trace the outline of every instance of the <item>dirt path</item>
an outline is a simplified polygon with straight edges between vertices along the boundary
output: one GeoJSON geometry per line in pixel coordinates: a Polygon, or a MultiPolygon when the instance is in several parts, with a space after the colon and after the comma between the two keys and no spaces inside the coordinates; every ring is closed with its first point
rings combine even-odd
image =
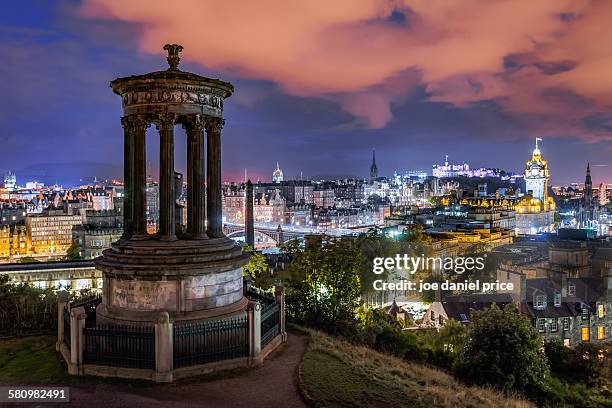
{"type": "Polygon", "coordinates": [[[80,385],[71,387],[71,406],[88,408],[97,407],[213,407],[217,408],[262,407],[270,408],[279,407],[305,407],[306,405],[301,398],[297,387],[296,376],[297,369],[307,345],[306,336],[289,333],[288,343],[268,357],[261,367],[251,369],[244,373],[232,373],[222,378],[210,379],[202,382],[184,383],[146,387],[134,387],[102,384],[80,385]]]}

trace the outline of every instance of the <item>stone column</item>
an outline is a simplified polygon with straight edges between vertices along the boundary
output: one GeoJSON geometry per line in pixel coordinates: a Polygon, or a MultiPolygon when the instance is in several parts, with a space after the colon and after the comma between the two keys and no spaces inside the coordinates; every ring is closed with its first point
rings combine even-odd
{"type": "Polygon", "coordinates": [[[133,231],[133,170],[133,141],[134,143],[132,122],[128,117],[124,117],[120,120],[124,129],[124,185],[123,208],[123,233],[122,238],[127,239],[131,238],[133,231]]]}
{"type": "Polygon", "coordinates": [[[179,204],[179,200],[182,194],[183,184],[183,175],[175,171],[174,173],[175,193],[174,208],[175,206],[175,230],[177,234],[184,235],[185,231],[182,221],[183,213],[186,210],[179,204]]]}
{"type": "Polygon", "coordinates": [[[159,116],[156,126],[160,135],[160,165],[159,180],[160,192],[159,197],[160,201],[159,224],[159,229],[158,234],[160,240],[169,241],[176,240],[175,227],[175,183],[174,160],[174,144],[173,129],[175,121],[175,114],[168,114],[159,116]]]}
{"type": "Polygon", "coordinates": [[[61,351],[61,347],[64,342],[64,311],[69,305],[69,297],[67,291],[60,291],[58,294],[58,307],[57,311],[58,325],[58,336],[56,346],[56,351],[61,351]]]}
{"type": "Polygon", "coordinates": [[[250,179],[246,182],[245,195],[245,238],[246,244],[255,250],[254,228],[253,187],[251,180],[250,179]]]}
{"type": "Polygon", "coordinates": [[[278,236],[277,247],[279,247],[280,248],[284,242],[284,234],[281,225],[279,224],[276,231],[277,231],[277,238],[278,236]]]}
{"type": "Polygon", "coordinates": [[[285,292],[283,286],[277,285],[275,288],[275,298],[279,306],[279,333],[281,336],[283,342],[287,341],[286,323],[285,310],[285,292]]]}
{"type": "Polygon", "coordinates": [[[85,345],[83,331],[85,324],[86,313],[83,307],[78,307],[70,310],[71,332],[71,343],[70,356],[69,373],[75,375],[82,374],[83,352],[85,345]]]}
{"type": "Polygon", "coordinates": [[[249,336],[249,343],[250,357],[253,359],[257,358],[261,352],[261,306],[259,302],[253,301],[248,302],[248,308],[247,312],[248,314],[249,336]]]}
{"type": "Polygon", "coordinates": [[[196,114],[187,116],[186,127],[188,142],[188,162],[187,166],[188,172],[188,233],[190,233],[192,239],[203,239],[207,238],[205,230],[204,194],[204,119],[201,115],[196,114]]]}
{"type": "Polygon", "coordinates": [[[207,140],[207,207],[208,235],[214,238],[223,237],[222,226],[222,207],[221,174],[221,131],[223,124],[223,119],[210,117],[206,122],[207,140]]]}
{"type": "Polygon", "coordinates": [[[187,193],[186,203],[187,219],[186,231],[187,235],[191,236],[193,231],[193,177],[191,165],[193,158],[192,150],[195,145],[193,138],[193,134],[188,131],[189,127],[185,122],[183,126],[187,134],[187,146],[186,171],[187,193]]]}
{"type": "Polygon", "coordinates": [[[169,382],[173,381],[173,324],[170,320],[168,312],[160,312],[160,313],[155,322],[155,353],[156,355],[155,382],[169,382]]]}
{"type": "Polygon", "coordinates": [[[134,150],[132,155],[134,168],[133,185],[130,187],[133,192],[133,232],[132,239],[146,239],[147,235],[146,214],[146,130],[149,126],[149,122],[144,115],[136,115],[129,117],[132,122],[133,127],[134,150]]]}

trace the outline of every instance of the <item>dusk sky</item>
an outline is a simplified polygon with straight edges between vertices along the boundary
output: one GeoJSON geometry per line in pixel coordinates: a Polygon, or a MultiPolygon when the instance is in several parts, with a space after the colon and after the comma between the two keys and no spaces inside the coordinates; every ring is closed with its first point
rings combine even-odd
{"type": "MultiPolygon", "coordinates": [[[[237,91],[225,104],[226,124],[223,131],[223,179],[241,179],[246,167],[250,178],[268,180],[278,160],[287,178],[334,174],[367,176],[374,148],[380,175],[392,175],[393,171],[428,170],[448,154],[451,162],[465,161],[474,167],[486,166],[521,172],[537,137],[543,138],[542,152],[550,167],[552,185],[583,180],[586,164],[590,161],[594,183],[612,181],[612,1],[500,1],[268,0],[256,1],[148,0],[22,1],[3,4],[0,22],[0,172],[15,171],[21,184],[25,174],[52,174],[59,179],[72,172],[98,168],[101,174],[77,174],[83,176],[121,174],[122,151],[121,100],[108,86],[113,78],[166,69],[164,43],[182,43],[181,69],[232,82],[237,91]]],[[[177,167],[184,170],[184,133],[177,135],[177,167]]],[[[153,130],[147,139],[153,167],[156,161],[156,137],[153,130]]]]}

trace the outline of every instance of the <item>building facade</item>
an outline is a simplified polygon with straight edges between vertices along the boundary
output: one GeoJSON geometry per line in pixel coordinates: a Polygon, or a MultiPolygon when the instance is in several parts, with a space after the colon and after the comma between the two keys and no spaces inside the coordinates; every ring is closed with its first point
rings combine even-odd
{"type": "Polygon", "coordinates": [[[26,216],[25,223],[28,239],[27,246],[34,254],[65,255],[67,250],[72,245],[72,232],[73,226],[83,225],[83,217],[79,214],[66,213],[62,210],[49,209],[40,214],[26,216]]]}

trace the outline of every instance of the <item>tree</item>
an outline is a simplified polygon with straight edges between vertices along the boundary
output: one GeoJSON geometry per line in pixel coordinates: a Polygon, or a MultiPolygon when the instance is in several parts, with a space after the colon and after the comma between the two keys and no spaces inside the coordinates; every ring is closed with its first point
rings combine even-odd
{"type": "Polygon", "coordinates": [[[433,331],[427,332],[424,336],[425,343],[429,350],[429,361],[435,365],[447,369],[452,369],[455,365],[460,363],[468,338],[467,330],[466,326],[450,318],[438,332],[433,331]]]}
{"type": "Polygon", "coordinates": [[[289,264],[282,274],[286,290],[286,304],[288,316],[296,322],[318,328],[333,333],[345,332],[356,327],[356,310],[359,305],[360,291],[359,267],[360,261],[359,240],[351,237],[339,238],[326,236],[303,247],[294,245],[284,247],[295,261],[289,264]]]}
{"type": "Polygon", "coordinates": [[[7,336],[29,334],[36,334],[42,332],[48,332],[54,330],[57,326],[57,300],[56,293],[51,289],[41,289],[25,284],[11,284],[7,276],[0,276],[0,337],[7,336]]]}
{"type": "Polygon", "coordinates": [[[83,259],[79,251],[79,249],[76,243],[72,243],[72,245],[68,248],[66,256],[66,260],[78,260],[83,259]]]}
{"type": "Polygon", "coordinates": [[[526,317],[522,316],[513,304],[507,305],[502,312],[494,303],[491,308],[472,313],[472,322],[469,332],[469,339],[466,345],[462,362],[458,368],[458,373],[460,377],[469,383],[481,385],[490,385],[502,390],[519,392],[533,398],[543,395],[546,390],[546,379],[549,374],[549,367],[544,353],[542,349],[542,340],[532,327],[530,322],[526,317]]]}
{"type": "Polygon", "coordinates": [[[250,259],[248,264],[244,266],[243,271],[244,276],[250,275],[253,279],[254,286],[264,290],[271,288],[275,283],[269,267],[264,256],[259,252],[247,245],[243,247],[244,252],[250,254],[250,259]]]}

